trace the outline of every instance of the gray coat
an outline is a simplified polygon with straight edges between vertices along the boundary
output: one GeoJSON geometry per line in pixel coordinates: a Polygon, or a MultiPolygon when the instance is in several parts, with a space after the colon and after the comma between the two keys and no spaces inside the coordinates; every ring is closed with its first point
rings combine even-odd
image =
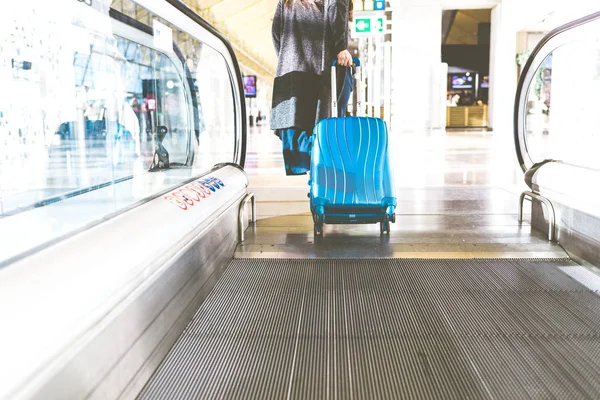
{"type": "Polygon", "coordinates": [[[299,0],[295,0],[290,8],[283,6],[284,0],[279,0],[273,21],[272,31],[273,41],[278,58],[276,77],[274,82],[271,126],[273,130],[292,128],[311,131],[316,122],[330,116],[330,92],[329,75],[330,63],[340,51],[347,49],[348,43],[347,27],[348,23],[348,0],[323,0],[312,6],[304,7],[299,0]]]}

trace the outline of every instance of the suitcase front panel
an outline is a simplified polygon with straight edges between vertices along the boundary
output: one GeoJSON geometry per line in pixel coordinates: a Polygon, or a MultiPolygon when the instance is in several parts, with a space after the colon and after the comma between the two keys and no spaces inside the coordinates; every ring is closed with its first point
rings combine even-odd
{"type": "Polygon", "coordinates": [[[315,140],[312,152],[311,167],[311,189],[312,197],[330,205],[383,205],[382,201],[386,198],[391,198],[395,196],[388,152],[388,134],[385,122],[375,118],[353,117],[345,118],[332,118],[321,121],[315,128],[315,140]]]}

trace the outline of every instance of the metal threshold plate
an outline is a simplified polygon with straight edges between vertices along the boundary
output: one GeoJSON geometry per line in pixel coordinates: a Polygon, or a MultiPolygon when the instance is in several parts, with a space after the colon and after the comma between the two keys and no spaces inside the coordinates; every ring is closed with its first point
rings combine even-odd
{"type": "Polygon", "coordinates": [[[140,395],[141,399],[189,399],[212,398],[235,399],[320,399],[413,398],[434,399],[499,398],[600,398],[600,299],[595,292],[578,283],[559,268],[576,266],[571,261],[559,259],[485,259],[473,260],[423,259],[327,260],[235,259],[231,264],[153,377],[140,395]]]}

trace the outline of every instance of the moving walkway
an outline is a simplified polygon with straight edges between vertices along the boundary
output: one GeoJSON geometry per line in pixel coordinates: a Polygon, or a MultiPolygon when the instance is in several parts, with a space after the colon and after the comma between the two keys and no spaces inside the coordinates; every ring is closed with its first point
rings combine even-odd
{"type": "MultiPolygon", "coordinates": [[[[113,62],[156,60],[137,69],[151,74],[141,80],[124,65],[123,84],[156,85],[179,87],[178,104],[188,107],[186,120],[169,121],[166,98],[146,119],[153,148],[142,175],[131,174],[46,203],[36,203],[0,220],[0,229],[15,229],[35,219],[44,224],[42,211],[56,220],[90,207],[95,211],[63,231],[46,230],[28,249],[3,249],[0,273],[0,312],[3,322],[0,345],[0,398],[130,398],[151,399],[184,398],[597,398],[600,394],[600,302],[593,272],[581,265],[589,254],[578,250],[558,258],[454,258],[440,259],[377,257],[353,258],[234,258],[252,211],[244,167],[246,127],[242,84],[235,55],[226,39],[179,1],[155,2],[122,2],[119,10],[88,10],[80,1],[74,9],[83,21],[95,11],[113,30],[94,34],[120,37],[145,46],[139,59],[122,44],[123,57],[113,62]],[[206,112],[200,77],[203,64],[192,58],[200,49],[211,57],[205,66],[219,59],[224,84],[211,87],[220,92],[225,120],[199,120],[206,112]],[[166,26],[174,32],[173,50],[151,37],[166,26]],[[167,165],[153,162],[163,148],[179,161],[167,165]],[[204,146],[207,138],[218,142],[220,146],[204,146]],[[136,183],[147,189],[137,194],[136,183]],[[106,201],[114,204],[107,214],[106,201]]],[[[555,50],[550,39],[599,24],[600,13],[557,29],[534,51],[533,61],[555,50]]],[[[550,158],[540,165],[528,152],[533,143],[522,137],[527,132],[516,126],[517,151],[526,171],[553,171],[550,158]]],[[[566,229],[577,238],[576,228],[554,217],[552,240],[563,236],[566,229]]],[[[552,202],[554,195],[543,183],[533,180],[531,192],[552,202]]],[[[520,84],[520,94],[530,88],[537,66],[532,61],[520,84]]],[[[565,190],[555,211],[573,209],[565,190]]],[[[551,221],[542,208],[532,215],[542,225],[551,221]]],[[[517,96],[517,118],[523,118],[524,100],[517,96]]],[[[600,237],[583,233],[589,242],[598,244],[600,237]]]]}

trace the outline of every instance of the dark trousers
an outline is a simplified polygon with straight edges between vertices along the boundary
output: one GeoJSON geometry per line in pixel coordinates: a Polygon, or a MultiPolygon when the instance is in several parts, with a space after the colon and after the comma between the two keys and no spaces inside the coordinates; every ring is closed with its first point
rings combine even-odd
{"type": "Polygon", "coordinates": [[[286,175],[304,175],[310,170],[310,164],[312,145],[312,132],[289,128],[285,129],[276,130],[275,134],[281,139],[286,175]]]}

